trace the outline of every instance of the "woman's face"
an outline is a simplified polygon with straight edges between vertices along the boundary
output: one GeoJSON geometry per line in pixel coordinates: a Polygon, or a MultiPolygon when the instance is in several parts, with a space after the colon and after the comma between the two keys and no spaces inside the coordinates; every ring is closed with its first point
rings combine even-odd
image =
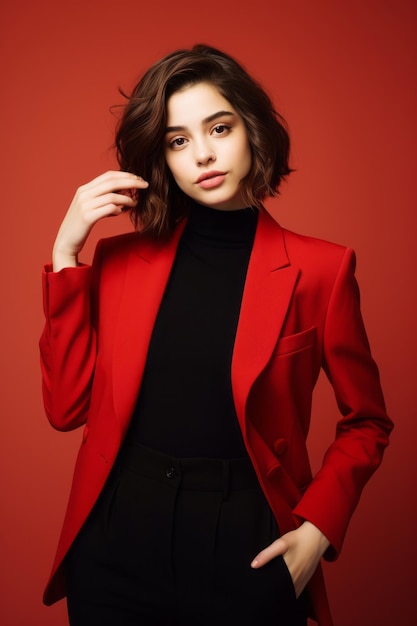
{"type": "Polygon", "coordinates": [[[197,202],[212,208],[223,210],[235,210],[245,206],[241,193],[241,180],[249,173],[251,166],[251,151],[244,121],[228,101],[218,91],[212,84],[203,82],[185,88],[174,93],[167,101],[167,126],[165,138],[165,156],[167,164],[177,184],[183,192],[197,202]]]}

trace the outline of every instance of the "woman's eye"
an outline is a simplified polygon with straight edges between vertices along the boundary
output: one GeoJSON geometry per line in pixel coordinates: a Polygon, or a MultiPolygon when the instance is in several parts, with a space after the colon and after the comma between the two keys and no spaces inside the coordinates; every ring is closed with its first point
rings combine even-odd
{"type": "Polygon", "coordinates": [[[214,134],[216,134],[220,135],[224,134],[228,131],[229,131],[231,127],[229,125],[223,124],[219,124],[215,126],[213,130],[214,134]]]}
{"type": "Polygon", "coordinates": [[[184,146],[186,142],[186,139],[183,137],[177,137],[169,142],[170,147],[174,148],[178,148],[184,146]]]}

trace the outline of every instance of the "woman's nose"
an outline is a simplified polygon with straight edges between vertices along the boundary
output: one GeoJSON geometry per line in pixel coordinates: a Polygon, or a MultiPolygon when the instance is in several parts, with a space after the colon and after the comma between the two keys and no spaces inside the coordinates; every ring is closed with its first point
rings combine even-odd
{"type": "Polygon", "coordinates": [[[196,147],[195,157],[198,165],[205,165],[216,160],[215,154],[213,150],[208,143],[200,142],[196,147]]]}

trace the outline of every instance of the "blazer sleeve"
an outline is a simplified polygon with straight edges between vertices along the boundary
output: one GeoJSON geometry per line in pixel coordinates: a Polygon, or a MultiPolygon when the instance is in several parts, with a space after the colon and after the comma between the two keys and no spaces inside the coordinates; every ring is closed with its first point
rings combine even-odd
{"type": "MultiPolygon", "coordinates": [[[[66,431],[74,429],[84,424],[87,420],[92,382],[95,368],[96,354],[96,319],[95,302],[97,301],[94,275],[99,273],[86,264],[76,268],[65,268],[58,272],[53,272],[51,265],[46,265],[42,277],[45,324],[40,340],[40,348],[43,400],[46,413],[51,425],[58,430],[66,431]]],[[[93,266],[99,266],[100,250],[99,243],[93,266]]]]}
{"type": "Polygon", "coordinates": [[[325,454],[322,466],[294,510],[295,516],[311,521],[326,535],[332,546],[325,556],[330,560],[336,557],[341,548],[350,518],[358,502],[363,487],[380,464],[393,424],[386,412],[377,366],[372,357],[360,310],[359,289],[354,275],[355,257],[353,250],[347,249],[335,280],[328,306],[323,335],[323,367],[333,388],[341,416],[337,424],[335,440],[325,454]]]}

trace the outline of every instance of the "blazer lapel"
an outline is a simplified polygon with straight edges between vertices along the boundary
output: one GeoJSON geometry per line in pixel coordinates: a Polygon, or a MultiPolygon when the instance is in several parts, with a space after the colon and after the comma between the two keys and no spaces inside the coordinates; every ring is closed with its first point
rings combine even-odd
{"type": "Polygon", "coordinates": [[[124,288],[122,294],[116,331],[113,360],[113,392],[115,412],[121,421],[122,429],[124,436],[136,401],[144,370],[151,336],[162,298],[169,278],[179,241],[185,225],[184,219],[168,242],[141,241],[131,250],[127,263],[124,288]]]}
{"type": "Polygon", "coordinates": [[[249,263],[239,318],[232,361],[232,385],[235,405],[242,432],[246,434],[245,412],[246,402],[251,388],[256,379],[268,363],[279,337],[298,276],[299,270],[290,264],[285,247],[283,230],[266,211],[260,211],[252,253],[249,263]]]}
{"type": "MultiPolygon", "coordinates": [[[[260,211],[259,218],[245,284],[232,361],[232,387],[236,409],[243,433],[246,434],[245,408],[248,395],[253,384],[266,365],[278,340],[298,275],[298,269],[290,264],[285,248],[282,229],[266,211],[260,211]]],[[[122,294],[116,331],[113,364],[113,390],[115,411],[121,422],[123,434],[127,428],[136,401],[146,362],[148,349],[155,321],[171,270],[180,238],[187,221],[183,220],[168,243],[140,242],[131,250],[127,263],[124,288],[122,294]]]]}

